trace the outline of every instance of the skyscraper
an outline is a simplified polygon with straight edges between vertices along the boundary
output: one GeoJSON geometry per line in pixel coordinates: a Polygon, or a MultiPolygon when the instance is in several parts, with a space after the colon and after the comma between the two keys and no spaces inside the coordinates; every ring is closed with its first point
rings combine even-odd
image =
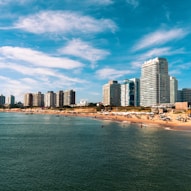
{"type": "Polygon", "coordinates": [[[39,107],[43,107],[44,105],[44,94],[43,94],[40,92],[33,94],[33,106],[39,107]]]}
{"type": "Polygon", "coordinates": [[[168,63],[166,59],[164,58],[158,58],[157,56],[157,58],[147,61],[142,65],[141,75],[140,84],[141,89],[140,94],[140,105],[143,106],[148,106],[157,105],[163,103],[169,103],[170,101],[170,82],[168,72],[168,63]]]}
{"type": "Polygon", "coordinates": [[[183,88],[182,91],[182,96],[183,102],[191,102],[191,88],[183,88]]]}
{"type": "Polygon", "coordinates": [[[140,104],[140,80],[136,78],[132,78],[134,79],[125,80],[124,83],[121,84],[121,106],[139,106],[140,104]]]}
{"type": "Polygon", "coordinates": [[[64,92],[64,106],[68,106],[76,104],[75,103],[76,97],[75,99],[76,95],[74,90],[67,90],[65,91],[64,92]]]}
{"type": "Polygon", "coordinates": [[[118,106],[122,105],[121,104],[120,97],[121,97],[120,93],[121,95],[120,84],[116,81],[112,81],[112,80],[107,83],[108,84],[103,85],[103,105],[118,106]]]}
{"type": "Polygon", "coordinates": [[[33,97],[32,93],[26,93],[24,97],[24,106],[27,107],[32,107],[33,105],[33,97]]]}
{"type": "Polygon", "coordinates": [[[64,92],[62,91],[58,91],[56,94],[56,107],[58,107],[62,108],[64,104],[64,92]]]}
{"type": "Polygon", "coordinates": [[[4,105],[5,103],[5,95],[4,97],[1,93],[0,98],[0,106],[4,105]]]}
{"type": "Polygon", "coordinates": [[[7,97],[7,104],[11,106],[15,104],[15,96],[11,95],[7,97]]]}
{"type": "Polygon", "coordinates": [[[56,97],[54,92],[53,91],[49,91],[45,94],[44,99],[44,103],[45,107],[55,107],[56,101],[56,97]]]}
{"type": "Polygon", "coordinates": [[[176,78],[171,76],[170,77],[170,103],[174,103],[177,102],[178,87],[178,82],[176,78]]]}

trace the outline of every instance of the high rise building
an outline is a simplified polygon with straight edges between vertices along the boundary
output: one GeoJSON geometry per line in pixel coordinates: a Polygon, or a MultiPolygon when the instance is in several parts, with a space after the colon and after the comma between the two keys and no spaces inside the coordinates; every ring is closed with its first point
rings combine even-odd
{"type": "Polygon", "coordinates": [[[136,78],[132,78],[134,79],[125,80],[123,84],[121,84],[121,106],[139,106],[140,104],[140,80],[136,78]]]}
{"type": "Polygon", "coordinates": [[[5,95],[4,97],[1,93],[0,98],[0,106],[4,105],[5,103],[5,95]]]}
{"type": "Polygon", "coordinates": [[[55,107],[56,105],[56,95],[53,91],[49,91],[45,94],[44,99],[44,106],[47,107],[55,107]]]}
{"type": "Polygon", "coordinates": [[[64,104],[64,92],[62,91],[60,91],[56,93],[56,107],[58,107],[62,108],[64,104]]]}
{"type": "Polygon", "coordinates": [[[76,94],[74,90],[68,90],[64,91],[64,106],[76,105],[75,104],[76,98],[76,94]]]}
{"type": "Polygon", "coordinates": [[[26,93],[24,97],[24,106],[27,107],[32,107],[33,105],[33,97],[32,93],[26,93]]]}
{"type": "Polygon", "coordinates": [[[108,106],[106,105],[115,106],[120,106],[121,104],[121,89],[120,84],[116,81],[110,80],[107,84],[103,85],[103,105],[108,106]]]}
{"type": "Polygon", "coordinates": [[[33,106],[38,107],[43,107],[44,105],[44,94],[43,94],[40,92],[33,94],[33,106]]]}
{"type": "Polygon", "coordinates": [[[11,106],[15,104],[15,96],[11,95],[7,97],[7,104],[11,106]]]}
{"type": "Polygon", "coordinates": [[[183,100],[183,94],[182,90],[178,90],[177,95],[177,102],[182,102],[183,100]]]}
{"type": "Polygon", "coordinates": [[[183,88],[182,91],[182,98],[183,100],[181,101],[186,102],[191,102],[191,88],[183,88]]]}
{"type": "Polygon", "coordinates": [[[141,75],[140,84],[140,105],[143,106],[148,106],[157,105],[163,103],[169,103],[170,101],[170,80],[168,72],[168,63],[166,59],[164,58],[158,58],[157,56],[157,58],[147,61],[142,65],[141,75]]]}
{"type": "Polygon", "coordinates": [[[170,103],[174,103],[177,102],[178,97],[177,93],[178,95],[178,82],[176,78],[171,76],[170,77],[170,103]]]}

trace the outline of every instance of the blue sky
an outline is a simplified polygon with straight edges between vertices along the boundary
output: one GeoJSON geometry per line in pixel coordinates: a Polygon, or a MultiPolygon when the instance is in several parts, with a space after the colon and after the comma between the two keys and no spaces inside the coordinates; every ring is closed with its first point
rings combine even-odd
{"type": "Polygon", "coordinates": [[[91,102],[97,102],[102,100],[102,86],[110,80],[117,80],[121,82],[126,79],[135,78],[140,78],[141,66],[145,61],[157,57],[163,57],[167,59],[169,63],[169,74],[177,78],[179,83],[179,89],[191,87],[191,25],[191,15],[190,10],[191,2],[184,0],[181,1],[173,0],[75,0],[0,0],[0,90],[0,94],[7,95],[14,94],[17,101],[23,101],[23,94],[30,92],[34,93],[40,91],[44,93],[51,90],[56,91],[60,90],[75,89],[78,103],[80,99],[85,99],[91,102]]]}

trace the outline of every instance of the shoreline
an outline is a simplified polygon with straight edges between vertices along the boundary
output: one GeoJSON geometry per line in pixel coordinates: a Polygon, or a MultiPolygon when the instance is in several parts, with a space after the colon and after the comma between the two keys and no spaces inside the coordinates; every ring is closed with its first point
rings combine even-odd
{"type": "Polygon", "coordinates": [[[140,124],[142,128],[142,126],[153,125],[164,128],[169,128],[169,130],[184,131],[191,131],[191,119],[186,116],[186,114],[175,114],[171,112],[164,114],[163,114],[166,118],[171,119],[165,121],[161,119],[161,115],[158,114],[152,115],[148,113],[136,112],[85,112],[79,111],[81,112],[75,111],[66,111],[62,110],[62,111],[57,110],[45,109],[41,109],[37,108],[39,109],[4,109],[0,110],[0,112],[14,112],[30,114],[47,114],[63,116],[73,116],[84,117],[88,117],[101,120],[109,120],[119,122],[140,124]],[[182,118],[187,120],[185,122],[177,119],[182,118]]]}

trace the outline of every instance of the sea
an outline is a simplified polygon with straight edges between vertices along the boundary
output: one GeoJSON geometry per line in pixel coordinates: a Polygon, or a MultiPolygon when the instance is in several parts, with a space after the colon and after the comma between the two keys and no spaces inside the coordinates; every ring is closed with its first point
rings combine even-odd
{"type": "Polygon", "coordinates": [[[191,132],[187,131],[173,131],[165,128],[148,126],[132,123],[118,122],[93,118],[87,118],[72,116],[14,113],[6,113],[0,112],[0,191],[191,191],[191,132]]]}

